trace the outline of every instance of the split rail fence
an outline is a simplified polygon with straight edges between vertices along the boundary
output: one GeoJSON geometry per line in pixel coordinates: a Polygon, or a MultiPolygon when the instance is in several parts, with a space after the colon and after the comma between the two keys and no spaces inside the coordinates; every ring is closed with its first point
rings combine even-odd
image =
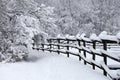
{"type": "Polygon", "coordinates": [[[75,37],[73,38],[69,37],[65,37],[51,38],[47,39],[48,43],[42,43],[40,47],[35,47],[35,44],[33,44],[33,49],[45,51],[55,52],[59,54],[66,54],[68,58],[69,56],[70,58],[70,54],[71,55],[77,56],[80,61],[83,60],[85,65],[90,64],[95,71],[96,67],[102,70],[104,75],[109,77],[113,80],[120,80],[120,51],[118,51],[116,54],[116,51],[110,51],[112,47],[115,47],[119,49],[117,50],[120,50],[120,45],[119,47],[120,43],[119,38],[116,36],[107,35],[97,36],[94,34],[89,38],[88,38],[82,35],[82,36],[75,37]],[[110,59],[117,63],[117,65],[108,65],[108,59],[110,59]],[[102,58],[102,62],[99,63],[96,61],[97,57],[101,57],[102,58]],[[90,57],[87,55],[91,55],[91,59],[88,59],[87,56],[90,57]],[[113,73],[113,71],[116,71],[116,73],[113,73]]]}

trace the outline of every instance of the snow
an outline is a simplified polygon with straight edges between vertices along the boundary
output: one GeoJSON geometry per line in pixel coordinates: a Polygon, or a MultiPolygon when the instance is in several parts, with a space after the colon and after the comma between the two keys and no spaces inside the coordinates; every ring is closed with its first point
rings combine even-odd
{"type": "Polygon", "coordinates": [[[78,54],[82,57],[81,58],[90,63],[92,63],[92,59],[87,59],[86,56],[85,58],[83,54],[78,54]]]}
{"type": "Polygon", "coordinates": [[[90,67],[84,65],[80,62],[77,60],[70,58],[68,58],[62,55],[58,55],[54,53],[50,54],[49,52],[45,52],[39,51],[39,52],[35,50],[35,51],[30,50],[31,53],[28,60],[24,62],[14,63],[11,64],[7,63],[1,63],[0,66],[0,76],[1,74],[0,80],[69,80],[99,80],[109,80],[108,78],[104,76],[100,73],[91,69],[90,67]]]}
{"type": "Polygon", "coordinates": [[[103,62],[101,65],[112,78],[118,78],[119,80],[120,77],[120,76],[119,76],[116,74],[115,74],[111,71],[110,70],[103,62]]]}
{"type": "Polygon", "coordinates": [[[120,70],[118,70],[117,73],[118,76],[120,76],[120,70]]]}
{"type": "Polygon", "coordinates": [[[119,42],[118,38],[117,37],[112,35],[108,35],[106,31],[104,31],[100,33],[99,38],[103,40],[107,40],[119,42]]]}
{"type": "Polygon", "coordinates": [[[65,39],[65,37],[63,35],[59,34],[57,36],[58,39],[65,39]]]}
{"type": "Polygon", "coordinates": [[[115,52],[108,51],[102,50],[101,51],[102,53],[114,58],[120,61],[119,55],[115,54],[115,52]]]}
{"type": "Polygon", "coordinates": [[[96,54],[101,55],[102,54],[100,50],[101,49],[98,49],[90,48],[91,51],[96,54]]]}
{"type": "Polygon", "coordinates": [[[91,52],[91,50],[90,49],[83,46],[81,46],[83,50],[88,51],[86,52],[91,52]]]}
{"type": "Polygon", "coordinates": [[[82,33],[80,37],[81,37],[81,39],[87,42],[91,42],[91,40],[85,36],[87,35],[86,34],[82,33]]]}
{"type": "Polygon", "coordinates": [[[119,40],[120,38],[120,33],[119,31],[116,35],[119,40]]]}
{"type": "Polygon", "coordinates": [[[108,67],[113,68],[119,68],[120,66],[120,65],[108,65],[108,67]]]}
{"type": "Polygon", "coordinates": [[[66,39],[69,39],[74,40],[75,38],[75,36],[72,36],[67,34],[66,36],[65,34],[66,39]]]}
{"type": "Polygon", "coordinates": [[[91,34],[90,39],[94,41],[101,41],[99,37],[95,34],[91,34]]]}

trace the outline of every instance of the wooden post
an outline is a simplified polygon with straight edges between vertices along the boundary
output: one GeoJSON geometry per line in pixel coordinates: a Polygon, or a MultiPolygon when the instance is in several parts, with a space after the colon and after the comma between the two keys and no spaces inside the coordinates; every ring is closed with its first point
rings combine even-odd
{"type": "MultiPolygon", "coordinates": [[[[80,48],[81,45],[80,40],[76,40],[78,41],[78,45],[80,48]]],[[[79,48],[79,54],[81,54],[81,50],[79,48]]],[[[79,55],[79,59],[81,62],[81,57],[79,55]]]]}
{"type": "MultiPolygon", "coordinates": [[[[93,42],[93,49],[96,49],[96,42],[93,42]]],[[[95,60],[95,54],[93,52],[92,56],[93,54],[92,59],[95,60]]],[[[95,65],[93,63],[93,68],[95,71],[95,65]]]]}
{"type": "MultiPolygon", "coordinates": [[[[84,40],[83,42],[83,46],[86,47],[86,44],[84,40]]],[[[86,57],[86,51],[84,49],[84,57],[86,57]]],[[[86,61],[84,61],[85,66],[86,65],[86,61]]]]}
{"type": "Polygon", "coordinates": [[[33,37],[32,39],[33,40],[32,47],[33,51],[35,48],[35,41],[33,37]]]}
{"type": "MultiPolygon", "coordinates": [[[[59,46],[60,42],[60,39],[56,39],[58,40],[58,50],[60,50],[60,44],[59,46]]],[[[60,54],[60,51],[58,51],[58,54],[60,54]]]]}
{"type": "MultiPolygon", "coordinates": [[[[106,55],[103,54],[103,57],[105,65],[107,65],[107,59],[106,55]]],[[[103,42],[103,49],[106,50],[107,50],[107,42],[103,42]]],[[[107,73],[104,69],[104,75],[107,76],[107,73]]]]}
{"type": "Polygon", "coordinates": [[[32,47],[33,51],[35,49],[35,45],[36,44],[32,43],[33,46],[32,47]]]}
{"type": "Polygon", "coordinates": [[[39,46],[38,48],[35,49],[39,51],[39,46]]]}
{"type": "Polygon", "coordinates": [[[40,44],[42,45],[42,51],[44,51],[44,44],[40,44]]]}
{"type": "Polygon", "coordinates": [[[52,49],[51,51],[52,48],[52,44],[51,46],[52,41],[53,40],[49,39],[49,42],[50,50],[48,51],[52,52],[52,49]]]}
{"type": "MultiPolygon", "coordinates": [[[[67,46],[67,51],[69,51],[69,40],[67,38],[67,45],[66,48],[67,46]]],[[[69,52],[67,52],[67,57],[69,57],[69,52]]]]}
{"type": "Polygon", "coordinates": [[[81,56],[79,54],[78,58],[79,56],[79,61],[81,61],[81,56]]]}

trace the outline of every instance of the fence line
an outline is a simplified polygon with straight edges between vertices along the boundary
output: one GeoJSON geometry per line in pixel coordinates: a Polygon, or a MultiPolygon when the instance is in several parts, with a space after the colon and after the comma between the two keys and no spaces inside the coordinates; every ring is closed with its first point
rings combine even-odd
{"type": "MultiPolygon", "coordinates": [[[[120,54],[111,53],[106,49],[108,49],[108,45],[106,44],[109,44],[109,46],[115,44],[115,45],[119,45],[120,41],[119,43],[117,39],[115,36],[108,36],[110,35],[106,36],[108,35],[104,36],[106,38],[100,38],[96,36],[96,38],[94,39],[88,38],[84,36],[83,36],[79,38],[53,38],[47,39],[48,41],[48,43],[43,43],[42,42],[41,47],[36,47],[38,48],[33,47],[33,49],[41,50],[44,51],[57,52],[59,54],[66,54],[68,58],[69,56],[70,58],[70,54],[71,55],[77,56],[80,61],[83,60],[85,65],[88,64],[92,65],[92,67],[95,71],[95,67],[97,67],[103,70],[103,74],[106,76],[108,76],[113,80],[120,80],[120,72],[119,72],[115,74],[112,73],[112,70],[120,70],[120,65],[110,65],[106,64],[108,63],[107,59],[109,58],[119,63],[120,63],[120,54]],[[96,56],[102,57],[103,58],[103,62],[99,63],[96,60],[96,56]],[[91,60],[87,59],[87,55],[90,54],[92,55],[92,59],[91,60]],[[97,45],[99,45],[100,44],[102,48],[103,46],[103,49],[97,49],[97,45]],[[77,52],[73,52],[69,49],[73,49],[73,48],[79,51],[76,53],[77,52]],[[93,46],[88,46],[88,44],[92,45],[93,46]]],[[[33,46],[35,46],[34,43],[33,46]]]]}

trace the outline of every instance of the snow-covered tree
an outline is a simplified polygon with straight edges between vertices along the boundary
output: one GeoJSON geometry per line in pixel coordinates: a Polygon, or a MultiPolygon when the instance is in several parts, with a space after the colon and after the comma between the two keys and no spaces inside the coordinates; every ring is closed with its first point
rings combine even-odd
{"type": "Polygon", "coordinates": [[[50,36],[52,36],[52,37],[57,35],[58,32],[59,34],[58,26],[56,25],[57,17],[55,13],[54,12],[54,7],[49,7],[48,5],[48,7],[43,4],[41,4],[40,7],[37,8],[36,11],[35,11],[31,13],[29,14],[31,14],[38,19],[40,23],[40,27],[41,31],[45,32],[46,33],[50,36]]]}
{"type": "Polygon", "coordinates": [[[57,32],[57,26],[55,24],[56,20],[53,13],[54,13],[54,11],[52,7],[48,7],[43,5],[39,6],[38,5],[34,0],[4,0],[6,1],[0,0],[0,16],[3,16],[1,17],[0,18],[0,24],[1,22],[0,31],[0,51],[0,61],[11,62],[20,61],[18,60],[26,59],[26,56],[27,58],[29,52],[28,49],[28,44],[31,44],[32,42],[32,38],[36,35],[42,35],[42,37],[41,36],[37,36],[39,37],[43,38],[39,40],[40,42],[44,41],[44,40],[47,35],[52,36],[58,35],[54,33],[56,33],[57,32]]]}
{"type": "Polygon", "coordinates": [[[91,10],[93,17],[92,18],[93,24],[94,24],[96,29],[96,33],[98,33],[98,34],[102,31],[106,30],[111,33],[116,32],[113,30],[117,29],[115,28],[120,26],[116,25],[117,21],[116,23],[115,18],[119,17],[120,12],[119,5],[119,0],[92,0],[92,6],[93,4],[92,11],[91,10]],[[111,31],[112,30],[114,31],[111,31]]]}

